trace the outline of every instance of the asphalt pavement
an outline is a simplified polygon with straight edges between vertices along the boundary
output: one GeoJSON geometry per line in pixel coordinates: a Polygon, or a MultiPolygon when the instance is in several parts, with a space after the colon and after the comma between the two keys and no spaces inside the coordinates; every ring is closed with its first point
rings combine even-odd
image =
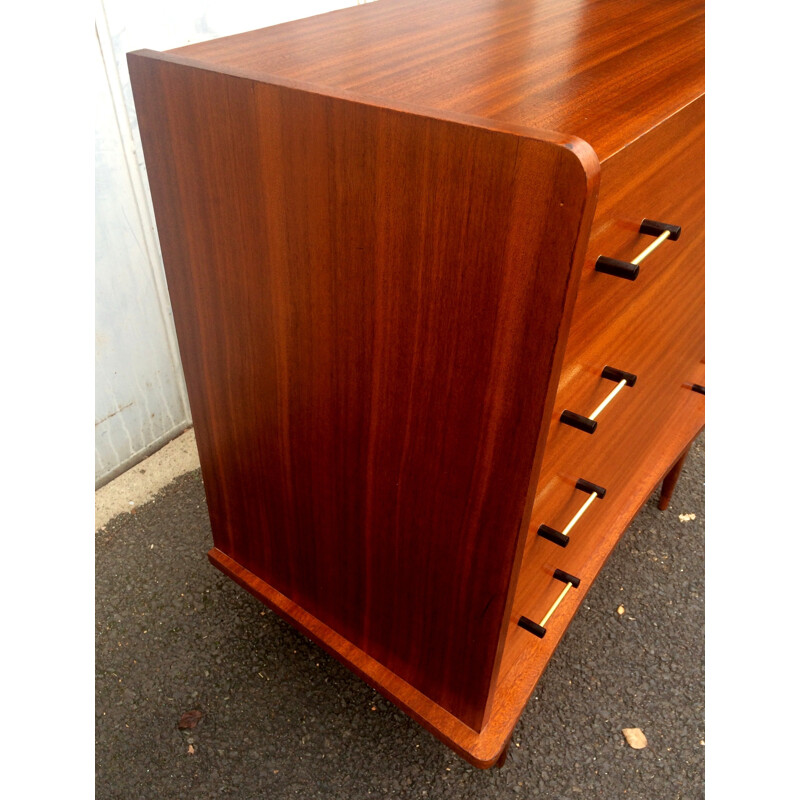
{"type": "Polygon", "coordinates": [[[96,534],[96,795],[97,799],[316,798],[441,798],[485,800],[514,797],[655,800],[698,799],[704,797],[704,441],[702,435],[692,448],[668,510],[659,512],[654,494],[630,526],[595,583],[548,666],[516,728],[505,767],[479,771],[466,763],[395,707],[210,565],[206,557],[212,539],[199,469],[181,476],[134,513],[117,516],[96,534]],[[634,750],[623,737],[623,728],[641,728],[648,746],[634,750]],[[182,714],[200,711],[194,728],[178,729],[182,714]]]}

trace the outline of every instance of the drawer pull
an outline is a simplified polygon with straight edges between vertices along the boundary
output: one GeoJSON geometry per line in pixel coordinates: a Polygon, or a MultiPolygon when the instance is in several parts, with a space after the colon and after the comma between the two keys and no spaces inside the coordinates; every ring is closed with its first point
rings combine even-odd
{"type": "Polygon", "coordinates": [[[635,280],[638,276],[640,263],[667,239],[675,241],[680,237],[681,227],[651,220],[644,219],[640,226],[640,234],[656,236],[656,240],[649,245],[630,262],[624,261],[603,256],[598,257],[595,266],[596,271],[629,280],[635,280]]]}
{"type": "Polygon", "coordinates": [[[563,533],[545,524],[541,524],[537,531],[537,535],[562,547],[566,547],[569,541],[569,537],[563,533]]]}
{"type": "Polygon", "coordinates": [[[555,569],[553,577],[556,579],[565,583],[565,587],[539,624],[534,622],[525,616],[521,616],[518,622],[519,626],[542,639],[546,633],[545,626],[568,592],[572,588],[578,588],[580,584],[580,579],[559,569],[555,569]]]}
{"type": "Polygon", "coordinates": [[[606,365],[601,372],[601,377],[605,379],[617,382],[625,381],[629,387],[633,387],[637,380],[637,376],[632,373],[623,371],[606,365]]]}
{"type": "Polygon", "coordinates": [[[569,541],[569,533],[595,499],[603,499],[606,493],[606,489],[590,482],[580,479],[576,484],[576,488],[590,494],[590,496],[576,513],[567,525],[562,532],[544,524],[540,525],[536,534],[562,547],[566,547],[569,541]]]}
{"type": "Polygon", "coordinates": [[[681,226],[672,225],[657,221],[647,219],[643,219],[640,228],[640,234],[649,235],[658,237],[662,236],[664,232],[669,232],[668,238],[673,241],[677,241],[681,233],[681,226]]]}
{"type": "Polygon", "coordinates": [[[705,395],[705,387],[701,385],[696,384],[692,384],[690,388],[691,388],[691,390],[698,393],[702,395],[705,395]]]}
{"type": "Polygon", "coordinates": [[[626,385],[633,387],[637,379],[637,375],[606,366],[601,373],[601,377],[610,380],[617,382],[617,385],[592,413],[588,418],[567,410],[563,411],[560,417],[560,422],[588,433],[593,434],[597,426],[596,418],[626,385]]]}
{"type": "Polygon", "coordinates": [[[582,431],[592,434],[596,431],[597,422],[577,413],[566,410],[560,415],[560,422],[561,422],[582,431]]]}
{"type": "Polygon", "coordinates": [[[639,271],[638,265],[620,260],[604,256],[599,256],[595,265],[595,270],[601,273],[633,281],[638,277],[639,271]]]}
{"type": "Polygon", "coordinates": [[[607,490],[605,488],[584,479],[579,479],[576,483],[576,488],[581,491],[585,492],[589,494],[596,493],[599,499],[604,499],[607,490]]]}

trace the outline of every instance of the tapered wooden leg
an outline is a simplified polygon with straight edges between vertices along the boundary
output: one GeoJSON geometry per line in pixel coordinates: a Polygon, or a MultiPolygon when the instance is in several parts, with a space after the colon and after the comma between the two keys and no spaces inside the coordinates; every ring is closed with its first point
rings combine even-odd
{"type": "Polygon", "coordinates": [[[685,461],[689,451],[688,447],[682,454],[669,471],[664,478],[658,503],[659,510],[667,510],[671,497],[682,470],[685,461]]]}
{"type": "Polygon", "coordinates": [[[502,768],[506,761],[510,745],[510,740],[509,740],[502,752],[495,765],[498,768],[502,768]]]}

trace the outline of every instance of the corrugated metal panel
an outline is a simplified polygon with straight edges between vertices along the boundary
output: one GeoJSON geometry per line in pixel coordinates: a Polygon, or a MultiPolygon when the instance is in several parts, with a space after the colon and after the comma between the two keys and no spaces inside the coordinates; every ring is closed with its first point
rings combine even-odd
{"type": "Polygon", "coordinates": [[[133,140],[121,97],[115,62],[108,68],[108,51],[103,48],[102,20],[98,20],[96,83],[96,303],[95,324],[96,346],[96,480],[99,484],[131,465],[188,426],[189,416],[161,263],[140,173],[134,157],[133,140]]]}

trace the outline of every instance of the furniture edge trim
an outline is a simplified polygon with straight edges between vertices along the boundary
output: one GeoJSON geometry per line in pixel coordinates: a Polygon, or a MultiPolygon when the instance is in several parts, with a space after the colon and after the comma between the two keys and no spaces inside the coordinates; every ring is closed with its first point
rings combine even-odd
{"type": "Polygon", "coordinates": [[[706,92],[704,87],[703,90],[680,106],[653,124],[649,128],[627,142],[622,146],[604,156],[600,164],[605,164],[624,151],[629,147],[650,134],[662,125],[668,122],[678,115],[683,113],[691,106],[699,102],[704,102],[706,97],[706,92]]]}

